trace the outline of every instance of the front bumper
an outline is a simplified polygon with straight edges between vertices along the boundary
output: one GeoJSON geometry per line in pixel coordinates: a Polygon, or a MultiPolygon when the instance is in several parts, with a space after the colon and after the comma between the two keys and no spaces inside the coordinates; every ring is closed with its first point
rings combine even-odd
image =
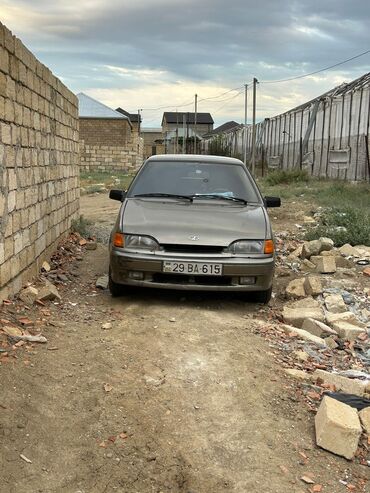
{"type": "Polygon", "coordinates": [[[251,257],[247,258],[218,255],[197,255],[163,254],[159,252],[154,254],[144,253],[130,253],[118,248],[111,247],[110,254],[110,268],[112,280],[117,284],[168,289],[217,291],[221,290],[228,291],[260,291],[269,289],[272,284],[274,269],[274,256],[251,257]],[[164,273],[162,267],[164,261],[183,262],[195,262],[223,264],[223,276],[196,276],[182,274],[164,273]],[[254,282],[250,284],[241,284],[241,277],[252,277],[254,282]],[[133,273],[141,273],[142,279],[133,279],[133,273]]]}

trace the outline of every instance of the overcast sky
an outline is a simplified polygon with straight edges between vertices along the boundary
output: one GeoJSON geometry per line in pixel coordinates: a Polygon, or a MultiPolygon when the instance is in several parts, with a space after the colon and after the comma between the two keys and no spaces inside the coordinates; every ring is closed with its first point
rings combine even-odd
{"type": "MultiPolygon", "coordinates": [[[[213,97],[199,103],[198,111],[211,111],[217,125],[229,120],[244,121],[243,84],[248,83],[255,77],[261,81],[274,80],[302,75],[336,63],[370,49],[370,2],[365,0],[285,0],[114,0],[0,0],[0,19],[74,92],[83,92],[114,108],[120,106],[132,112],[143,109],[143,126],[160,126],[163,109],[151,110],[163,106],[169,106],[168,111],[193,111],[193,105],[181,106],[192,101],[196,92],[200,99],[213,97]],[[221,95],[234,87],[239,90],[221,95]]],[[[296,81],[258,85],[258,108],[257,115],[259,119],[281,113],[318,95],[345,81],[349,81],[370,70],[370,53],[335,69],[296,81]]]]}

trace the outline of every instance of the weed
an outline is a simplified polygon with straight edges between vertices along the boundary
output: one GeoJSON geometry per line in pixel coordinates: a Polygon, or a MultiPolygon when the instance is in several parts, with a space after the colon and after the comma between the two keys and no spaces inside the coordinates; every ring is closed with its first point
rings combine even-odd
{"type": "Polygon", "coordinates": [[[78,219],[73,219],[71,223],[71,231],[77,233],[78,233],[83,237],[89,237],[89,227],[90,227],[92,223],[81,215],[78,219]]]}
{"type": "Polygon", "coordinates": [[[331,238],[334,242],[335,246],[340,246],[346,243],[353,245],[363,245],[370,246],[370,215],[369,211],[348,206],[339,208],[329,208],[321,216],[319,225],[307,231],[306,236],[306,240],[312,240],[323,236],[331,238]]]}
{"type": "Polygon", "coordinates": [[[310,178],[307,171],[299,169],[292,169],[290,170],[278,170],[270,172],[265,179],[266,183],[271,186],[281,184],[287,184],[303,182],[309,182],[310,178]]]}

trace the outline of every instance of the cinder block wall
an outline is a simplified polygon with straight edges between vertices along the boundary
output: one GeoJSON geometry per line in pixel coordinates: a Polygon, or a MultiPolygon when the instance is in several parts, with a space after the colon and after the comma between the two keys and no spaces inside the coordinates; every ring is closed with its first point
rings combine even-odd
{"type": "Polygon", "coordinates": [[[79,209],[79,170],[78,101],[75,95],[71,92],[0,22],[0,299],[10,296],[19,290],[25,282],[38,272],[42,261],[55,249],[58,239],[70,228],[72,219],[77,217],[79,209]]]}
{"type": "Polygon", "coordinates": [[[84,141],[87,145],[119,146],[125,146],[131,137],[131,130],[129,122],[123,118],[112,119],[106,118],[80,118],[80,139],[84,141]]]}
{"type": "Polygon", "coordinates": [[[104,171],[113,172],[117,171],[130,172],[136,171],[142,163],[143,159],[143,148],[142,139],[139,139],[138,132],[132,131],[129,122],[125,119],[80,118],[80,161],[81,169],[85,171],[104,171]]]}

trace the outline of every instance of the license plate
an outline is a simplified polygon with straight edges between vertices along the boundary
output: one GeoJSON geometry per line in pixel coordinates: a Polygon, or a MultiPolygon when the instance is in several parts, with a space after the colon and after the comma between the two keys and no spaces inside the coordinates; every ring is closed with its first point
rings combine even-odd
{"type": "Polygon", "coordinates": [[[170,273],[184,274],[191,275],[207,275],[222,276],[222,264],[206,263],[180,262],[176,262],[165,261],[163,264],[163,272],[170,273]]]}

